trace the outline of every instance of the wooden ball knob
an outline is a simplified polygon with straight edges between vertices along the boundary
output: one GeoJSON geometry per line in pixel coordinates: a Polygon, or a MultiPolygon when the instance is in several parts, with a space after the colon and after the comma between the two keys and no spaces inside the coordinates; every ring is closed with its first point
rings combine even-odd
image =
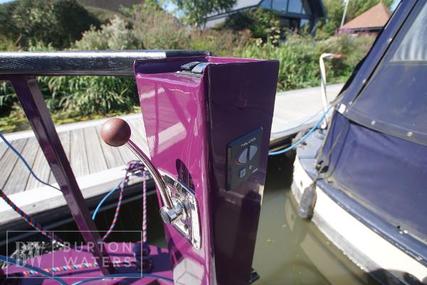
{"type": "Polygon", "coordinates": [[[103,124],[101,131],[101,136],[104,142],[109,145],[115,147],[121,146],[128,142],[131,135],[131,130],[127,122],[122,119],[118,118],[112,118],[103,124]]]}

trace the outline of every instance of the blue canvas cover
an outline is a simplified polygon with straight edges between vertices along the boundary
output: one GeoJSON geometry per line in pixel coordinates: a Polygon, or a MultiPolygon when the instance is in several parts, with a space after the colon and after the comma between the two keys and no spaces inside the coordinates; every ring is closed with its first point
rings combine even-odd
{"type": "Polygon", "coordinates": [[[427,52],[427,8],[426,1],[419,1],[411,14],[406,21],[367,83],[365,88],[358,94],[345,94],[341,101],[347,108],[346,112],[335,113],[325,142],[317,160],[323,169],[323,176],[336,188],[341,190],[384,220],[401,230],[405,230],[419,241],[427,243],[427,52]]]}
{"type": "Polygon", "coordinates": [[[405,230],[418,239],[427,243],[427,192],[426,188],[427,182],[427,146],[416,144],[400,138],[386,135],[352,122],[340,114],[336,114],[329,135],[330,135],[322,151],[323,159],[327,161],[328,169],[325,176],[332,186],[341,190],[382,218],[395,226],[398,230],[405,230]]]}

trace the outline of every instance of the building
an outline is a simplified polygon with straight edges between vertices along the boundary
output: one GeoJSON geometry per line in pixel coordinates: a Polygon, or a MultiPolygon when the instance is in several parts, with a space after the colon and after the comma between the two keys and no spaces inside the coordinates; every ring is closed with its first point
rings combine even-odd
{"type": "Polygon", "coordinates": [[[114,11],[119,11],[121,7],[129,7],[135,4],[139,4],[143,3],[143,0],[79,0],[79,2],[85,6],[89,6],[90,7],[104,9],[114,11]]]}
{"type": "Polygon", "coordinates": [[[261,8],[271,10],[277,13],[281,18],[281,23],[284,27],[288,27],[292,29],[298,28],[305,24],[309,24],[311,29],[312,30],[319,19],[325,17],[326,13],[325,9],[321,0],[237,0],[235,5],[231,10],[216,14],[211,15],[206,18],[206,27],[214,27],[224,22],[230,15],[256,8],[261,8]]]}
{"type": "Polygon", "coordinates": [[[346,23],[344,26],[339,29],[338,33],[361,34],[378,34],[383,28],[389,19],[391,15],[390,11],[384,3],[381,0],[380,3],[374,6],[362,14],[346,23]]]}

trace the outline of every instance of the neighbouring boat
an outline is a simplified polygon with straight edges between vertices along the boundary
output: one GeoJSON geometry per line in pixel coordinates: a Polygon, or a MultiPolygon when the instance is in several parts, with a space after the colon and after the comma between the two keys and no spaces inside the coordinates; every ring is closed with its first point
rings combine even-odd
{"type": "Polygon", "coordinates": [[[293,193],[299,204],[299,212],[302,217],[309,219],[346,255],[361,268],[385,284],[427,284],[427,80],[427,1],[408,0],[401,3],[378,38],[367,56],[359,66],[334,103],[334,111],[327,128],[315,131],[304,143],[299,145],[294,166],[293,193]]]}

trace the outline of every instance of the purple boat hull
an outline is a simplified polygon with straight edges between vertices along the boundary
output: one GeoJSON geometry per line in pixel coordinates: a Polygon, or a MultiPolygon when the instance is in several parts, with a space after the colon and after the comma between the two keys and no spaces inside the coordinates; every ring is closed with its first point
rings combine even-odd
{"type": "MultiPolygon", "coordinates": [[[[68,284],[109,273],[133,273],[132,284],[166,284],[173,280],[173,284],[249,284],[259,216],[266,174],[269,141],[275,98],[279,62],[245,59],[212,57],[196,54],[192,56],[137,60],[134,65],[135,75],[151,160],[156,169],[176,187],[169,195],[183,195],[185,218],[165,225],[167,250],[151,246],[152,274],[156,275],[135,276],[139,271],[135,257],[134,243],[98,243],[99,236],[93,228],[87,208],[81,201],[81,194],[76,183],[70,191],[66,186],[75,180],[45,107],[41,108],[42,96],[34,84],[27,88],[27,78],[10,76],[5,78],[13,81],[28,116],[45,147],[59,149],[59,154],[49,160],[54,167],[59,161],[65,169],[57,169],[58,177],[63,177],[62,190],[69,199],[73,215],[80,229],[90,229],[85,235],[86,243],[93,242],[94,248],[74,246],[24,261],[63,279],[68,284]],[[46,119],[40,127],[37,123],[39,115],[46,119]],[[192,68],[182,67],[190,63],[192,68]],[[46,132],[48,140],[42,140],[46,132]],[[36,103],[30,101],[34,96],[36,103]],[[107,264],[100,264],[105,259],[107,264]]],[[[7,276],[6,282],[13,281],[9,277],[18,276],[17,284],[58,284],[53,280],[17,266],[8,266],[0,276],[7,276]]],[[[105,279],[102,284],[116,284],[119,279],[105,279]]],[[[159,205],[163,206],[164,197],[158,192],[159,205]]]]}
{"type": "MultiPolygon", "coordinates": [[[[201,234],[201,248],[197,249],[172,226],[165,226],[169,248],[174,268],[185,268],[186,274],[183,279],[191,277],[191,284],[248,284],[250,276],[263,188],[266,174],[268,145],[275,97],[278,63],[273,61],[260,61],[245,59],[206,57],[207,58],[143,61],[137,62],[135,66],[138,89],[151,158],[155,166],[161,171],[168,173],[193,190],[199,207],[201,234]],[[230,167],[239,167],[228,156],[229,146],[234,140],[260,129],[260,140],[257,145],[260,159],[244,180],[227,190],[230,167]],[[181,65],[192,60],[209,63],[199,75],[177,72],[181,65]],[[160,73],[152,68],[163,65],[168,66],[167,73],[160,73]]],[[[189,284],[182,281],[174,274],[176,284],[189,284]]]]}

